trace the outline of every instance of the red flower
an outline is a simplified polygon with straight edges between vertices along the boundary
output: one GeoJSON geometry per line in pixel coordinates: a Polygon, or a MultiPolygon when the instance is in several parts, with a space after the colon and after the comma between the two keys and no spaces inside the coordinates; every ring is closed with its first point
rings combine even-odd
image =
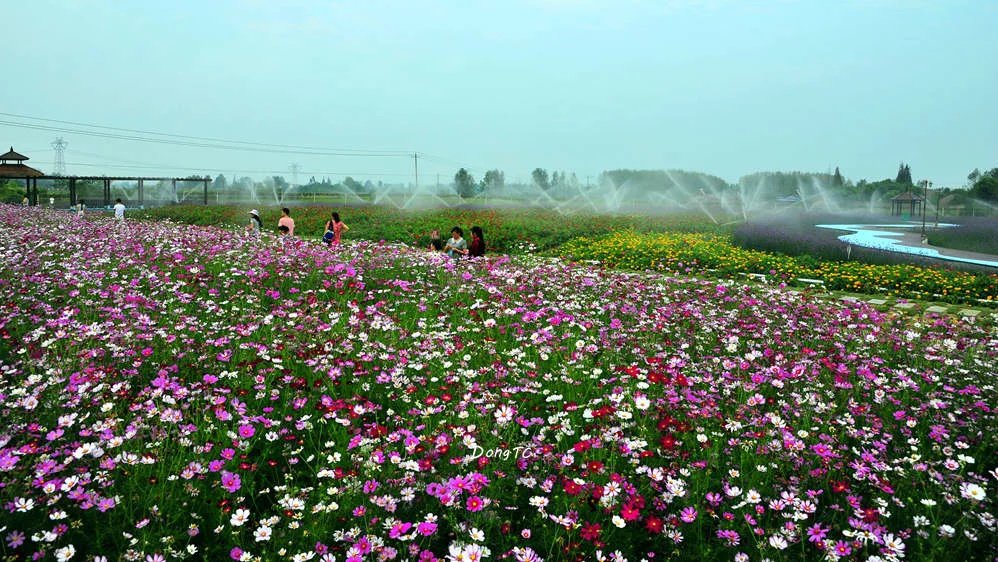
{"type": "Polygon", "coordinates": [[[673,435],[669,434],[664,436],[660,439],[660,444],[663,448],[667,450],[671,450],[675,448],[677,444],[677,441],[673,435]]]}
{"type": "Polygon", "coordinates": [[[831,481],[831,491],[838,493],[844,492],[849,490],[849,486],[847,482],[843,481],[831,481]]]}
{"type": "Polygon", "coordinates": [[[622,507],[621,512],[621,517],[626,521],[633,521],[637,520],[640,516],[640,512],[638,508],[631,504],[627,504],[622,507]]]}
{"type": "Polygon", "coordinates": [[[648,531],[654,534],[658,534],[662,532],[663,528],[663,522],[660,518],[653,516],[649,516],[645,521],[645,526],[648,531]]]}
{"type": "Polygon", "coordinates": [[[582,538],[589,541],[594,541],[598,540],[601,532],[601,527],[598,523],[594,523],[590,524],[584,524],[580,533],[582,538]]]}

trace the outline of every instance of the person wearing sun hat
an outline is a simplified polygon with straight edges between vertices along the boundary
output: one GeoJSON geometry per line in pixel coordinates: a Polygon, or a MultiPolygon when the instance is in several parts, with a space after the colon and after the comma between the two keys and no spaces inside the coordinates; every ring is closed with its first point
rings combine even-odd
{"type": "Polygon", "coordinates": [[[259,236],[262,230],[262,221],[260,218],[259,213],[255,208],[249,212],[250,218],[249,224],[247,225],[246,229],[251,235],[255,236],[259,236]]]}

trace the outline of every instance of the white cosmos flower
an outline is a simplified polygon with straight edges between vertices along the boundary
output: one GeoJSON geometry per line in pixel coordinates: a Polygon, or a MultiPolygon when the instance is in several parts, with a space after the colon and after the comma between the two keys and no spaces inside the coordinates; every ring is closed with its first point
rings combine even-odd
{"type": "Polygon", "coordinates": [[[986,493],[984,488],[974,483],[963,483],[960,487],[962,497],[976,501],[983,501],[986,497],[986,493]]]}
{"type": "Polygon", "coordinates": [[[258,542],[266,541],[270,539],[272,535],[272,528],[266,525],[262,525],[258,527],[254,533],[255,540],[258,542]]]}
{"type": "Polygon", "coordinates": [[[243,525],[249,520],[250,512],[249,510],[242,508],[237,508],[233,513],[230,519],[230,524],[237,527],[243,525]]]}
{"type": "Polygon", "coordinates": [[[75,555],[76,551],[74,546],[71,544],[64,547],[60,548],[55,551],[56,560],[59,562],[65,562],[71,559],[75,555]]]}

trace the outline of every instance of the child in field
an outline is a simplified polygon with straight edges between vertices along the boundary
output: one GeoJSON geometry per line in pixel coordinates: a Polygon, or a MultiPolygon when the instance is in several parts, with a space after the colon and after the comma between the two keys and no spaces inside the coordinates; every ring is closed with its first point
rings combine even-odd
{"type": "Polygon", "coordinates": [[[430,243],[427,249],[431,251],[435,251],[437,252],[441,251],[443,247],[443,243],[440,237],[439,230],[437,229],[433,229],[430,234],[430,243]]]}

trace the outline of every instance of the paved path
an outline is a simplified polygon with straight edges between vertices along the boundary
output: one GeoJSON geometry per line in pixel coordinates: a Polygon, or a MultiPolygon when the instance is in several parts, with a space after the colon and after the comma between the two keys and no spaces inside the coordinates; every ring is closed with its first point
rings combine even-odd
{"type": "MultiPolygon", "coordinates": [[[[944,256],[948,256],[968,259],[998,262],[998,255],[972,252],[945,248],[921,243],[921,232],[901,231],[902,236],[899,243],[905,246],[934,249],[944,256]]],[[[930,259],[940,259],[938,258],[931,258],[931,256],[918,256],[930,259]]]]}

